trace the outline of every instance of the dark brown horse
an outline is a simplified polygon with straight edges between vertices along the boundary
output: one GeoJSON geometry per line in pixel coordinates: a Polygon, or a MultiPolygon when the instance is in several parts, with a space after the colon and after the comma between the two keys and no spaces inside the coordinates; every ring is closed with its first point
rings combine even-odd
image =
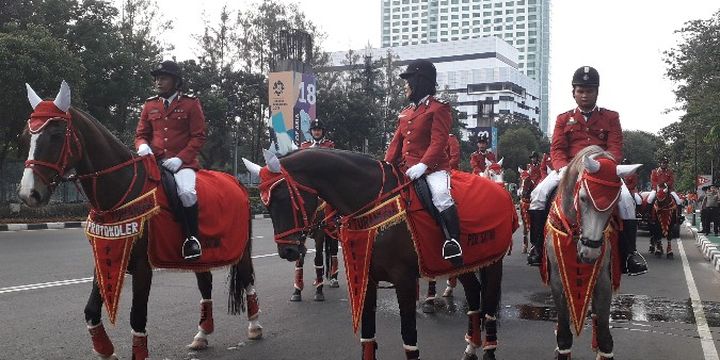
{"type": "MultiPolygon", "coordinates": [[[[290,261],[295,261],[301,254],[300,246],[307,231],[311,226],[309,214],[314,212],[320,197],[342,215],[352,214],[376,200],[379,193],[386,193],[400,185],[389,164],[379,162],[363,154],[338,150],[309,149],[291,153],[279,160],[266,150],[267,172],[285,177],[268,185],[265,201],[272,218],[279,256],[290,261]]],[[[418,359],[415,303],[417,299],[417,287],[419,275],[418,257],[407,226],[404,221],[377,232],[369,267],[369,277],[361,319],[362,360],[374,360],[377,346],[375,339],[376,328],[375,321],[377,286],[381,280],[394,284],[401,316],[401,332],[407,359],[418,359]]],[[[502,271],[502,258],[478,271],[458,276],[464,287],[469,310],[469,324],[466,338],[468,345],[463,355],[464,360],[477,359],[476,350],[481,347],[485,350],[483,359],[495,359],[496,337],[496,319],[500,298],[502,271]],[[485,340],[481,338],[481,328],[486,330],[485,340]]],[[[256,175],[266,170],[244,159],[247,168],[256,175]]]]}
{"type": "MultiPolygon", "coordinates": [[[[74,179],[83,190],[92,209],[98,211],[108,210],[137,198],[145,186],[146,175],[150,170],[130,150],[89,114],[70,107],[70,89],[64,81],[60,92],[54,101],[42,101],[28,85],[28,97],[41,123],[33,123],[33,117],[24,133],[25,138],[29,137],[29,155],[23,175],[19,196],[26,205],[33,207],[46,206],[58,182],[74,179]]],[[[140,360],[148,356],[146,331],[148,298],[152,281],[152,269],[148,259],[148,247],[147,236],[142,236],[133,246],[127,270],[132,274],[133,295],[130,322],[133,332],[133,359],[140,360]]],[[[250,319],[249,334],[251,338],[261,338],[262,329],[257,320],[257,296],[253,287],[254,273],[251,257],[251,241],[249,241],[241,259],[231,267],[231,303],[237,306],[234,311],[239,312],[246,300],[250,319]]],[[[106,333],[101,321],[102,298],[95,273],[92,290],[85,309],[85,317],[92,339],[94,351],[102,359],[117,359],[113,345],[106,333]]],[[[202,296],[199,330],[190,347],[200,349],[207,346],[207,335],[213,331],[212,308],[211,304],[212,274],[208,271],[196,273],[198,286],[202,296]]]]}
{"type": "Polygon", "coordinates": [[[523,243],[522,252],[523,254],[527,253],[528,247],[528,237],[530,233],[530,217],[528,212],[531,200],[531,194],[536,185],[534,180],[530,176],[529,171],[518,168],[518,172],[520,177],[520,185],[518,191],[520,212],[523,225],[522,227],[523,231],[523,243]]]}
{"type": "Polygon", "coordinates": [[[652,205],[652,216],[650,236],[650,252],[655,254],[658,257],[662,257],[663,253],[662,239],[667,238],[667,246],[665,250],[666,258],[673,259],[673,253],[672,240],[674,236],[678,235],[675,228],[680,225],[678,219],[680,208],[676,203],[669,190],[667,184],[661,184],[656,190],[656,198],[652,205]]]}

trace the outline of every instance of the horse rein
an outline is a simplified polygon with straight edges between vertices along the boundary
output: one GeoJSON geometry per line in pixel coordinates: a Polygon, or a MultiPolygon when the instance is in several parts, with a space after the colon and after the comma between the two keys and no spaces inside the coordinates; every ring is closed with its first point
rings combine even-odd
{"type": "Polygon", "coordinates": [[[83,152],[83,146],[73,126],[72,119],[69,113],[62,116],[56,116],[45,121],[41,126],[33,128],[31,121],[33,119],[28,120],[28,128],[31,134],[39,134],[45,126],[52,121],[62,121],[66,123],[65,136],[58,161],[55,163],[32,159],[25,161],[25,168],[31,169],[33,173],[41,179],[43,183],[51,189],[56,188],[60,183],[69,182],[74,183],[79,188],[78,181],[92,179],[92,198],[86,197],[92,208],[99,213],[111,211],[125,203],[137,180],[138,174],[138,168],[137,163],[143,160],[143,157],[135,156],[131,155],[130,159],[102,170],[80,175],[75,173],[65,176],[65,174],[68,170],[68,166],[71,160],[78,160],[83,152]],[[97,196],[96,192],[97,188],[97,181],[100,176],[106,175],[127,167],[133,164],[133,177],[131,183],[126,191],[119,201],[109,209],[104,211],[99,211],[100,206],[96,202],[97,196]],[[36,169],[38,166],[47,168],[57,172],[53,177],[48,178],[36,169]],[[73,152],[73,145],[75,146],[77,152],[73,152]],[[73,157],[78,157],[78,159],[73,159],[73,157]]]}

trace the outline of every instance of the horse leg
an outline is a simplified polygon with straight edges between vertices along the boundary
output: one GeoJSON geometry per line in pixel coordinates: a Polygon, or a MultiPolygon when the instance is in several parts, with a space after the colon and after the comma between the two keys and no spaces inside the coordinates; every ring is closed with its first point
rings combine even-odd
{"type": "Polygon", "coordinates": [[[377,344],[375,339],[376,327],[376,315],[377,285],[371,279],[368,283],[364,303],[361,321],[361,332],[362,360],[376,360],[376,356],[377,344]]]}
{"type": "Polygon", "coordinates": [[[673,259],[674,255],[673,256],[672,238],[673,237],[669,236],[667,238],[667,243],[666,258],[669,259],[673,259]]]}
{"type": "Polygon", "coordinates": [[[480,309],[481,297],[480,299],[481,284],[473,272],[461,274],[458,278],[463,286],[466,299],[468,306],[468,329],[464,338],[468,344],[461,360],[478,360],[476,352],[482,345],[482,315],[480,309]]]}
{"type": "Polygon", "coordinates": [[[105,330],[101,321],[102,299],[97,282],[94,278],[92,289],[84,311],[87,327],[90,334],[93,345],[93,351],[97,354],[100,359],[107,360],[117,360],[117,357],[114,352],[114,347],[105,330]]]}
{"type": "Polygon", "coordinates": [[[556,340],[557,346],[556,350],[557,360],[571,359],[571,351],[573,343],[573,335],[570,328],[570,314],[557,266],[557,260],[553,258],[554,262],[551,274],[551,285],[553,298],[556,309],[557,310],[558,322],[556,330],[556,340]]]}
{"type": "Polygon", "coordinates": [[[339,271],[338,252],[338,240],[326,235],[325,238],[325,242],[330,256],[329,285],[330,288],[339,288],[339,283],[337,279],[339,271]]]}
{"type": "Polygon", "coordinates": [[[229,292],[230,312],[231,315],[239,315],[244,309],[244,305],[247,305],[248,330],[248,339],[253,340],[258,340],[262,338],[263,334],[263,328],[259,321],[259,316],[260,310],[257,292],[254,287],[255,277],[251,254],[252,254],[251,244],[249,241],[243,256],[238,263],[234,264],[230,270],[229,292]]]}
{"type": "Polygon", "coordinates": [[[401,281],[395,281],[397,301],[399,305],[401,321],[401,335],[403,340],[406,357],[407,360],[415,360],[419,359],[419,350],[417,344],[416,314],[415,306],[417,295],[416,281],[406,281],[413,276],[407,274],[401,281]]]}
{"type": "Polygon", "coordinates": [[[502,268],[502,259],[480,271],[482,304],[481,313],[483,316],[483,325],[485,332],[485,338],[483,342],[483,348],[484,352],[483,360],[495,360],[494,354],[497,347],[497,317],[501,296],[502,268]]]}
{"type": "Polygon", "coordinates": [[[324,301],[325,299],[323,292],[324,280],[324,241],[322,240],[322,236],[318,236],[319,240],[317,238],[315,241],[316,247],[316,251],[314,259],[315,273],[316,277],[313,284],[315,289],[314,301],[324,301]]]}
{"type": "Polygon", "coordinates": [[[444,291],[442,296],[447,298],[448,297],[452,297],[454,288],[457,286],[457,278],[456,276],[452,276],[447,279],[446,284],[447,285],[444,291]]]}
{"type": "Polygon", "coordinates": [[[290,301],[295,302],[303,301],[302,300],[301,292],[304,287],[303,270],[305,255],[304,251],[300,256],[295,265],[294,290],[293,294],[291,296],[290,301]]]}
{"type": "Polygon", "coordinates": [[[137,242],[133,248],[133,257],[136,261],[132,276],[132,287],[133,291],[132,304],[130,316],[130,322],[132,330],[133,339],[132,354],[132,360],[144,360],[148,358],[147,335],[146,331],[147,315],[147,308],[150,290],[152,282],[152,270],[147,258],[147,249],[146,242],[137,242]]]}
{"type": "Polygon", "coordinates": [[[602,271],[599,276],[593,292],[592,306],[593,350],[597,352],[597,359],[613,359],[613,350],[614,344],[609,325],[611,301],[612,301],[612,292],[610,274],[610,264],[604,266],[602,271]]]}
{"type": "Polygon", "coordinates": [[[426,298],[422,305],[422,309],[423,313],[435,313],[435,309],[436,287],[436,280],[433,278],[428,280],[428,286],[426,298]]]}
{"type": "Polygon", "coordinates": [[[206,272],[196,272],[195,274],[198,286],[202,299],[200,305],[200,318],[198,326],[198,332],[193,339],[192,343],[188,347],[193,350],[202,350],[208,348],[208,335],[214,331],[214,324],[212,306],[212,273],[208,271],[206,272]]]}

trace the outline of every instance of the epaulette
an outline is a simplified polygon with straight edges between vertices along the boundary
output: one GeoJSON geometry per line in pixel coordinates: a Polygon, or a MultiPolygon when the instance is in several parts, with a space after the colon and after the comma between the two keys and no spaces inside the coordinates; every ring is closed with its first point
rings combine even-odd
{"type": "Polygon", "coordinates": [[[182,92],[181,97],[184,97],[192,99],[196,99],[198,97],[194,96],[196,95],[183,93],[182,92]]]}
{"type": "Polygon", "coordinates": [[[155,95],[155,96],[150,97],[145,100],[145,101],[149,101],[154,100],[159,98],[159,95],[155,95]]]}
{"type": "Polygon", "coordinates": [[[446,105],[450,105],[450,102],[449,101],[444,99],[438,98],[433,97],[433,99],[434,99],[439,103],[446,105]]]}

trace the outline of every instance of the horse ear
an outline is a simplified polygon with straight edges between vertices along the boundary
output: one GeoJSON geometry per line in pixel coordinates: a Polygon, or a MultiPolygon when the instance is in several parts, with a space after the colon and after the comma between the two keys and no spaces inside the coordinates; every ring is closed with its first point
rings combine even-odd
{"type": "Polygon", "coordinates": [[[26,83],[26,86],[28,99],[33,109],[33,111],[42,100],[35,92],[31,87],[30,85],[26,83]]]}
{"type": "Polygon", "coordinates": [[[504,158],[503,156],[500,160],[500,161],[497,162],[498,165],[502,166],[503,160],[504,162],[504,158]]]}
{"type": "Polygon", "coordinates": [[[60,89],[53,102],[58,108],[64,112],[67,112],[71,104],[71,94],[70,87],[64,79],[61,84],[60,89]]]}
{"type": "Polygon", "coordinates": [[[259,176],[260,171],[262,167],[261,166],[250,161],[244,158],[242,158],[242,160],[249,172],[255,176],[259,176]]]}
{"type": "Polygon", "coordinates": [[[268,150],[267,149],[263,149],[263,155],[265,159],[266,163],[266,165],[271,172],[276,173],[280,173],[281,171],[281,166],[279,160],[275,154],[268,150]]]}
{"type": "Polygon", "coordinates": [[[620,177],[624,177],[632,174],[635,173],[638,168],[642,166],[642,164],[632,164],[628,165],[617,165],[617,175],[620,177]]]}
{"type": "Polygon", "coordinates": [[[587,172],[589,173],[593,173],[597,172],[600,168],[600,163],[596,160],[588,156],[584,156],[583,159],[584,166],[587,172]]]}
{"type": "Polygon", "coordinates": [[[517,169],[519,174],[525,171],[520,167],[519,168],[519,165],[517,169]]]}

